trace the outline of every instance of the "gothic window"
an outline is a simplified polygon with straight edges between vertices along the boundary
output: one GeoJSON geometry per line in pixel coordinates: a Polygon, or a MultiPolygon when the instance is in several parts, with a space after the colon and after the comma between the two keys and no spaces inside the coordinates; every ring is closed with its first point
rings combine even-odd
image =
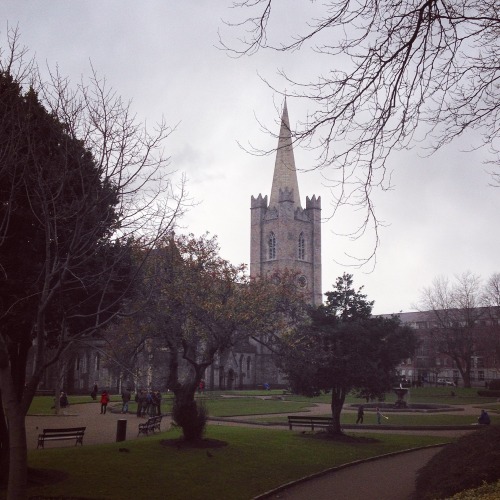
{"type": "Polygon", "coordinates": [[[276,239],[275,235],[272,231],[269,236],[268,245],[268,251],[269,249],[268,255],[270,260],[272,260],[276,259],[276,239]]]}
{"type": "Polygon", "coordinates": [[[304,234],[302,233],[300,233],[298,241],[298,259],[301,260],[305,260],[305,241],[304,234]]]}

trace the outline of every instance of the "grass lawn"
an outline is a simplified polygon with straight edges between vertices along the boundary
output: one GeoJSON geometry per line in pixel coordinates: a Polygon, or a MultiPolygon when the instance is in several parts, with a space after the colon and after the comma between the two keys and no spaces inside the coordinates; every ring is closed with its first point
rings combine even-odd
{"type": "Polygon", "coordinates": [[[219,426],[208,426],[207,437],[228,442],[227,446],[210,450],[210,457],[206,449],[179,449],[159,445],[162,439],[172,439],[179,435],[176,430],[139,440],[105,445],[36,450],[29,451],[29,463],[32,468],[57,470],[67,473],[66,479],[53,485],[30,487],[29,496],[71,497],[83,495],[87,498],[114,499],[134,498],[139,499],[160,498],[222,500],[248,499],[284,483],[347,462],[399,450],[447,441],[446,439],[426,436],[376,436],[377,442],[357,442],[345,443],[315,439],[305,435],[274,430],[219,426]],[[129,452],[119,452],[124,446],[129,452]]]}

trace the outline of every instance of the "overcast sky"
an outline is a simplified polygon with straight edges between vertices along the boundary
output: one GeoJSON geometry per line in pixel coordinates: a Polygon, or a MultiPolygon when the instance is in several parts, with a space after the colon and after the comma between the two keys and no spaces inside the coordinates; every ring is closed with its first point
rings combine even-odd
{"type": "MultiPolygon", "coordinates": [[[[40,65],[59,66],[61,74],[69,76],[76,84],[82,75],[90,75],[90,63],[124,99],[131,100],[139,118],[152,125],[163,116],[170,125],[179,125],[167,144],[172,168],[187,175],[189,193],[199,204],[190,210],[181,223],[184,231],[200,235],[206,231],[218,236],[222,255],[235,264],[249,262],[250,196],[270,194],[275,157],[259,157],[248,154],[237,144],[252,144],[267,150],[277,142],[263,132],[257,119],[278,134],[277,109],[283,102],[260,78],[267,78],[278,88],[285,88],[277,73],[282,68],[300,80],[318,72],[318,62],[310,52],[278,53],[260,53],[251,57],[235,59],[218,49],[218,29],[229,37],[238,34],[224,26],[222,19],[235,19],[230,0],[71,0],[2,0],[0,4],[1,43],[4,48],[7,25],[20,27],[22,43],[30,49],[40,65]]],[[[335,225],[327,220],[322,227],[323,291],[331,290],[336,278],[345,271],[353,273],[356,287],[363,285],[369,298],[375,300],[375,314],[413,310],[423,287],[429,286],[437,275],[452,277],[469,270],[486,278],[500,270],[498,259],[500,244],[497,218],[500,211],[500,190],[489,186],[490,179],[482,152],[466,153],[467,144],[461,140],[427,159],[420,148],[394,155],[390,160],[394,190],[374,193],[378,216],[388,224],[381,231],[376,266],[359,269],[347,267],[349,254],[362,258],[370,253],[374,241],[370,234],[357,243],[335,234],[352,228],[357,215],[347,208],[335,225]]],[[[331,195],[319,172],[306,172],[315,160],[308,151],[295,150],[295,157],[299,175],[299,187],[303,207],[306,196],[321,195],[324,218],[331,213],[331,195]]],[[[294,0],[285,0],[289,10],[280,13],[278,30],[289,31],[300,26],[319,4],[294,0]]],[[[291,127],[308,112],[304,104],[288,100],[291,127]]],[[[342,62],[329,59],[332,67],[342,62]]]]}

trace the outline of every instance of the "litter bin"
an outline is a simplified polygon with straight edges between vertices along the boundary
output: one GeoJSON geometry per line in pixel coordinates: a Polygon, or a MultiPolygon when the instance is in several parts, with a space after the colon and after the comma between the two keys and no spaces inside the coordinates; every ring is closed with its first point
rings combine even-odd
{"type": "Polygon", "coordinates": [[[117,421],[116,442],[126,441],[127,420],[125,419],[119,419],[117,421]]]}

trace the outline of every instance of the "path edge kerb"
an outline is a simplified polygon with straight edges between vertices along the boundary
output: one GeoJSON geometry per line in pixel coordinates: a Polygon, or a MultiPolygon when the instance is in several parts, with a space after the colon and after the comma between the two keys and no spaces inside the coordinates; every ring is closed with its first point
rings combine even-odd
{"type": "Polygon", "coordinates": [[[252,500],[264,500],[289,488],[307,481],[321,477],[327,474],[358,465],[382,459],[409,453],[421,450],[442,447],[446,446],[451,443],[439,443],[437,444],[424,446],[416,448],[412,448],[375,456],[358,460],[323,470],[284,484],[280,486],[252,498],[252,500]]]}
{"type": "MultiPolygon", "coordinates": [[[[481,428],[481,425],[473,424],[439,425],[391,425],[363,424],[359,425],[353,424],[345,424],[341,426],[343,430],[358,430],[362,431],[366,430],[389,431],[431,431],[474,430],[481,428]]],[[[212,417],[208,416],[207,421],[220,422],[225,422],[255,426],[289,428],[289,424],[285,422],[262,422],[241,418],[239,416],[227,417],[212,417]]]]}

